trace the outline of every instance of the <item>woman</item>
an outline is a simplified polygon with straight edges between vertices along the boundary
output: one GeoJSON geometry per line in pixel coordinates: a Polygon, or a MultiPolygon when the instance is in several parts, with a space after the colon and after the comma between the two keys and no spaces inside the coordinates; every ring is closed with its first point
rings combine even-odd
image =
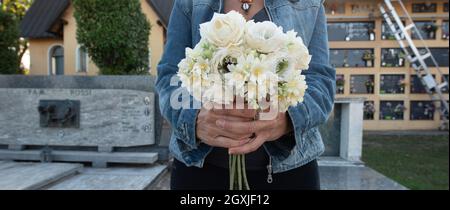
{"type": "Polygon", "coordinates": [[[162,113],[171,124],[173,131],[170,145],[170,149],[175,158],[172,171],[171,188],[175,190],[224,190],[229,189],[228,154],[246,154],[246,160],[248,180],[252,190],[297,190],[301,189],[316,190],[320,189],[319,173],[316,159],[323,153],[324,149],[318,126],[324,123],[333,108],[335,88],[335,70],[329,66],[326,19],[322,0],[175,0],[168,31],[168,39],[163,57],[158,67],[158,78],[156,87],[159,94],[162,113]],[[186,108],[192,105],[192,97],[184,108],[175,108],[170,105],[180,86],[171,84],[178,70],[177,65],[185,56],[185,48],[195,46],[200,40],[199,24],[210,21],[214,13],[226,13],[232,10],[240,12],[247,20],[264,21],[271,21],[287,30],[295,30],[302,37],[312,56],[310,69],[304,73],[309,87],[303,103],[289,109],[288,113],[280,113],[276,119],[269,121],[254,121],[255,110],[220,109],[186,108]]]}

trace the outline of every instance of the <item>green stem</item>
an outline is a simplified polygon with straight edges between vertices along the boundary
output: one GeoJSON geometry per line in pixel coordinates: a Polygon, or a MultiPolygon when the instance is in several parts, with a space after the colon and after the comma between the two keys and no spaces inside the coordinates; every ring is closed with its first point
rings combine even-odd
{"type": "Polygon", "coordinates": [[[237,158],[237,171],[238,171],[237,175],[238,177],[237,176],[238,180],[238,190],[242,190],[242,174],[241,161],[242,155],[238,155],[237,158]]]}
{"type": "Polygon", "coordinates": [[[246,170],[245,155],[243,155],[242,158],[242,162],[243,178],[245,190],[250,190],[250,189],[247,177],[246,170]]]}
{"type": "Polygon", "coordinates": [[[230,160],[231,164],[230,164],[231,166],[229,170],[230,170],[230,190],[234,190],[235,176],[236,170],[235,172],[236,162],[236,156],[234,155],[230,155],[230,160]]]}

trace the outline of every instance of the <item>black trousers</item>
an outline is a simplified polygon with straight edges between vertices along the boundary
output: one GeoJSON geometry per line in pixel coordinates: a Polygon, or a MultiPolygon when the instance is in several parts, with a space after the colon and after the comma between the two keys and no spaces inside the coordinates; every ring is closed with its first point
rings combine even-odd
{"type": "MultiPolygon", "coordinates": [[[[313,161],[303,166],[283,173],[273,174],[273,181],[270,185],[267,181],[267,170],[255,171],[247,171],[248,180],[251,190],[320,190],[319,170],[318,169],[317,161],[313,161]]],[[[172,166],[171,181],[171,190],[229,190],[229,173],[228,169],[205,164],[203,168],[192,167],[188,167],[179,161],[175,160],[172,166]]]]}

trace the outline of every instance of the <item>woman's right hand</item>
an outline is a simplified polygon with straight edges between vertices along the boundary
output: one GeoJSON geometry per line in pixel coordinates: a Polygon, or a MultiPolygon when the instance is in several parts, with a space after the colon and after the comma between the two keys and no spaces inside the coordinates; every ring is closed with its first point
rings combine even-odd
{"type": "Polygon", "coordinates": [[[216,125],[218,120],[225,120],[235,122],[248,122],[253,121],[257,111],[245,109],[238,110],[234,109],[208,109],[202,108],[199,113],[197,118],[196,127],[196,131],[197,139],[206,144],[213,147],[232,148],[241,146],[247,143],[252,139],[253,135],[235,134],[220,128],[216,125]]]}

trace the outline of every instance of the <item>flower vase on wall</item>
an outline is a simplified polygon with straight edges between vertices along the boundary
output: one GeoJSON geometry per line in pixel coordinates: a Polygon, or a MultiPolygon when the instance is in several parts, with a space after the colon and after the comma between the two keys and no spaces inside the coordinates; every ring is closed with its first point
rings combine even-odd
{"type": "Polygon", "coordinates": [[[399,63],[398,64],[399,66],[403,66],[404,64],[404,59],[403,58],[399,58],[399,63]]]}

